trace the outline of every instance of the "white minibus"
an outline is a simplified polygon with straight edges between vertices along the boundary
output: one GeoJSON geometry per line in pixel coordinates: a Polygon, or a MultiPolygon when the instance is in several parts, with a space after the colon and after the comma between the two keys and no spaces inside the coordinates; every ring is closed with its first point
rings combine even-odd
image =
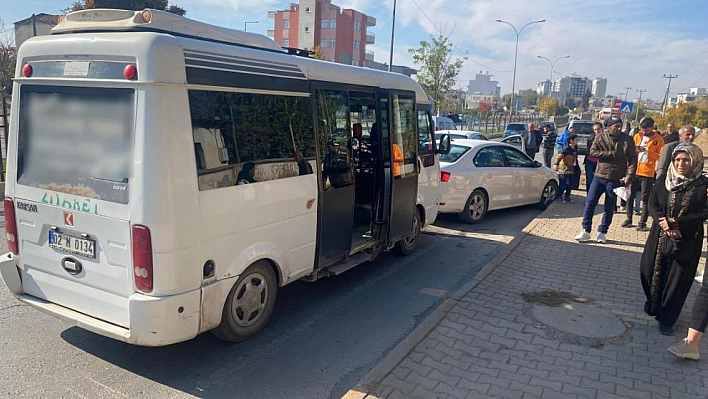
{"type": "Polygon", "coordinates": [[[32,38],[20,47],[14,84],[4,212],[9,253],[0,258],[0,273],[12,293],[22,302],[88,330],[136,345],[157,346],[182,342],[210,329],[222,339],[238,342],[258,334],[272,314],[277,289],[299,279],[310,281],[341,273],[391,248],[404,255],[414,250],[420,228],[434,221],[440,196],[438,154],[449,151],[449,136],[436,145],[428,98],[418,84],[407,76],[315,60],[281,47],[265,36],[216,27],[164,12],[95,9],[70,13],[52,30],[52,35],[32,38]]]}

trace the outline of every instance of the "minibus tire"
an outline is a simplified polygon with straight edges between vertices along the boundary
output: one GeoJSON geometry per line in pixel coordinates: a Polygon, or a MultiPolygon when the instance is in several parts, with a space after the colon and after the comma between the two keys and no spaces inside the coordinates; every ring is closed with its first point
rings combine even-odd
{"type": "Polygon", "coordinates": [[[255,336],[265,327],[271,315],[275,304],[277,287],[277,280],[271,264],[264,260],[259,260],[247,268],[241,275],[231,289],[223,307],[221,324],[211,331],[214,335],[223,340],[233,342],[242,342],[255,336]],[[251,320],[246,320],[247,316],[244,310],[251,313],[262,304],[263,309],[256,309],[257,314],[251,320]]]}
{"type": "Polygon", "coordinates": [[[394,249],[395,254],[401,256],[405,256],[409,255],[414,252],[415,248],[417,247],[418,237],[420,234],[421,227],[420,218],[420,212],[416,207],[414,214],[414,220],[412,226],[413,230],[410,236],[399,241],[395,244],[394,249]]]}

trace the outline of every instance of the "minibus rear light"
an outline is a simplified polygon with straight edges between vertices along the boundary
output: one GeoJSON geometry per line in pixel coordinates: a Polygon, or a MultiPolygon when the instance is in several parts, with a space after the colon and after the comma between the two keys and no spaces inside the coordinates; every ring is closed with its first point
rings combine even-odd
{"type": "Polygon", "coordinates": [[[25,64],[22,68],[22,73],[24,77],[31,77],[33,70],[32,66],[29,64],[25,64]]]}
{"type": "Polygon", "coordinates": [[[19,253],[19,248],[17,230],[16,215],[14,203],[13,199],[8,197],[4,199],[4,213],[6,236],[8,250],[17,256],[19,253]]]}
{"type": "Polygon", "coordinates": [[[130,64],[126,66],[125,67],[123,73],[124,73],[124,77],[129,80],[133,80],[136,77],[137,73],[137,69],[135,65],[130,64]]]}
{"type": "Polygon", "coordinates": [[[441,182],[449,182],[449,181],[451,177],[451,172],[441,171],[441,182]]]}
{"type": "Polygon", "coordinates": [[[133,269],[135,288],[139,291],[147,293],[152,291],[153,287],[153,260],[150,230],[146,226],[140,225],[134,225],[132,228],[132,247],[133,269]]]}

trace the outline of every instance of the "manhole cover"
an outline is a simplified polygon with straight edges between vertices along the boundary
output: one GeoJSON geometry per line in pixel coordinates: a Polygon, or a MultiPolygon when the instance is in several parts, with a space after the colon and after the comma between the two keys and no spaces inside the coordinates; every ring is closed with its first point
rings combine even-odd
{"type": "Polygon", "coordinates": [[[568,302],[560,306],[552,307],[535,305],[532,310],[532,314],[535,319],[544,324],[557,330],[573,334],[584,337],[597,338],[614,337],[619,336],[625,333],[626,327],[624,323],[616,317],[590,304],[574,302],[568,302]]]}

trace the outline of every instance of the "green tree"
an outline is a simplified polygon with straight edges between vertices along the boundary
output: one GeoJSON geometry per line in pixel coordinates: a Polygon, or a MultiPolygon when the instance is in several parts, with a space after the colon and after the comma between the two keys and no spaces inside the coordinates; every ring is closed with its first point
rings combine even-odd
{"type": "Polygon", "coordinates": [[[508,94],[504,94],[501,98],[501,104],[503,108],[504,106],[507,110],[511,109],[511,95],[509,92],[508,94]]]}
{"type": "Polygon", "coordinates": [[[533,90],[529,89],[524,91],[521,97],[522,97],[522,103],[524,107],[529,108],[533,107],[537,105],[538,105],[538,101],[539,97],[537,92],[533,90]]]}
{"type": "Polygon", "coordinates": [[[462,58],[453,59],[452,55],[453,49],[453,45],[447,36],[439,35],[436,37],[431,37],[431,41],[421,41],[418,49],[408,49],[413,58],[414,65],[420,66],[417,75],[417,80],[434,102],[438,108],[445,97],[446,93],[454,87],[457,78],[465,60],[468,59],[466,55],[462,58]]]}
{"type": "Polygon", "coordinates": [[[168,0],[85,0],[81,1],[76,1],[64,11],[67,12],[83,10],[87,9],[100,8],[135,10],[139,11],[148,8],[167,11],[181,16],[185,15],[186,10],[176,5],[172,5],[168,4],[168,0]]]}
{"type": "Polygon", "coordinates": [[[681,126],[687,124],[697,126],[703,128],[708,126],[708,104],[704,102],[699,102],[695,103],[683,103],[674,108],[667,108],[664,116],[658,115],[654,118],[658,126],[664,126],[669,122],[673,122],[675,126],[681,126]]]}
{"type": "Polygon", "coordinates": [[[583,94],[581,104],[580,106],[584,109],[588,109],[589,107],[589,100],[592,95],[590,91],[590,89],[583,94]]]}
{"type": "Polygon", "coordinates": [[[553,98],[543,98],[540,102],[539,107],[541,112],[547,116],[551,116],[562,115],[563,107],[561,107],[557,99],[553,98]]]}
{"type": "Polygon", "coordinates": [[[5,25],[2,19],[0,19],[0,91],[7,93],[11,93],[12,79],[15,73],[16,57],[16,51],[13,45],[13,41],[10,35],[10,30],[6,30],[5,25]]]}

